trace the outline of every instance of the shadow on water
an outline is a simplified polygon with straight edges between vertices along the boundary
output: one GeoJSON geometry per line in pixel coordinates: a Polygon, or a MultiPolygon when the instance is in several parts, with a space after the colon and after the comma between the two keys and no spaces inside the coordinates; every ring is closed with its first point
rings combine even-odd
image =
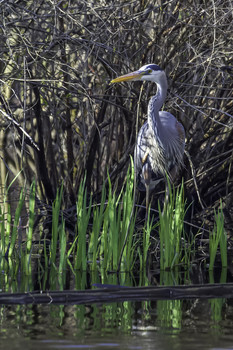
{"type": "MultiPolygon", "coordinates": [[[[56,349],[76,348],[81,349],[111,349],[115,348],[132,349],[200,349],[233,348],[232,322],[233,314],[233,285],[227,281],[227,272],[224,268],[221,273],[209,273],[208,284],[200,285],[190,285],[192,273],[176,269],[172,272],[162,272],[154,286],[148,278],[148,273],[142,273],[135,277],[128,273],[114,274],[107,274],[103,271],[81,272],[68,269],[59,275],[56,269],[44,270],[39,263],[30,275],[21,274],[19,269],[17,275],[13,275],[14,266],[2,261],[1,269],[2,273],[0,279],[1,287],[0,300],[1,348],[13,349],[25,347],[29,349],[33,348],[56,349]]],[[[207,279],[206,275],[203,280],[207,279]]]]}

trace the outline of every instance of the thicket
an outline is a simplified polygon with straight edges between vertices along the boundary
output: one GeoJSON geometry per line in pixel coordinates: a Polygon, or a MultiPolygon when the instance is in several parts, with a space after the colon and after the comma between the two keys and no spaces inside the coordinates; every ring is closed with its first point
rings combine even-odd
{"type": "MultiPolygon", "coordinates": [[[[233,4],[231,0],[147,1],[98,0],[92,1],[73,0],[69,1],[2,1],[0,8],[0,113],[1,117],[0,134],[0,180],[3,190],[18,173],[17,181],[9,194],[10,201],[16,197],[17,187],[30,186],[35,177],[37,185],[37,198],[46,206],[55,199],[57,188],[63,183],[67,209],[75,203],[80,183],[86,173],[88,193],[99,194],[104,181],[107,185],[107,170],[114,185],[121,184],[126,174],[134,148],[136,115],[141,83],[111,86],[109,82],[112,78],[138,68],[146,63],[156,63],[166,70],[169,80],[169,92],[165,108],[175,115],[184,126],[186,133],[186,148],[185,165],[180,174],[184,179],[185,194],[194,205],[191,210],[192,220],[198,223],[214,221],[213,209],[219,208],[221,199],[226,225],[231,226],[233,193],[232,171],[233,143],[232,133],[233,115],[232,90],[233,58],[232,43],[233,21],[233,4]]],[[[152,83],[144,83],[140,104],[140,124],[145,122],[148,101],[156,88],[152,83]]]]}

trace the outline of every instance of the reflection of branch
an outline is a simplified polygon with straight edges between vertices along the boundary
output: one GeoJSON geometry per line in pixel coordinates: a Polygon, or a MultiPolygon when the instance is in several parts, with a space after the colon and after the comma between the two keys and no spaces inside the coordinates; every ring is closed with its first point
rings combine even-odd
{"type": "Polygon", "coordinates": [[[5,118],[6,118],[16,127],[22,137],[22,134],[26,137],[25,142],[29,144],[35,149],[39,151],[40,151],[39,147],[38,146],[28,133],[21,127],[21,125],[8,114],[2,110],[0,108],[0,111],[5,118]]]}

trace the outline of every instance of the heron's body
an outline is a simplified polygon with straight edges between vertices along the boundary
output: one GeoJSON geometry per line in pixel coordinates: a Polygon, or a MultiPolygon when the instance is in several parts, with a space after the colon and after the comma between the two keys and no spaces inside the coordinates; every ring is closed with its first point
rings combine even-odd
{"type": "Polygon", "coordinates": [[[183,158],[185,142],[185,133],[183,127],[171,113],[160,110],[165,100],[167,93],[167,81],[165,73],[160,67],[154,64],[150,64],[140,68],[138,71],[116,78],[112,82],[117,82],[135,80],[145,80],[155,82],[157,86],[157,94],[151,98],[148,105],[147,122],[145,122],[139,132],[135,152],[134,159],[139,179],[139,189],[143,183],[148,191],[164,178],[168,174],[173,182],[177,169],[183,164],[183,158]]]}
{"type": "Polygon", "coordinates": [[[143,190],[143,186],[145,186],[145,181],[143,175],[143,167],[147,165],[152,171],[150,184],[150,188],[154,188],[166,175],[170,176],[171,180],[174,180],[172,172],[183,163],[184,143],[185,134],[183,126],[181,125],[173,115],[165,111],[159,111],[159,121],[161,125],[160,132],[157,131],[157,135],[155,138],[155,132],[149,122],[144,123],[139,132],[137,143],[135,149],[135,164],[138,172],[139,188],[143,190]],[[167,130],[164,134],[163,130],[167,130]]]}

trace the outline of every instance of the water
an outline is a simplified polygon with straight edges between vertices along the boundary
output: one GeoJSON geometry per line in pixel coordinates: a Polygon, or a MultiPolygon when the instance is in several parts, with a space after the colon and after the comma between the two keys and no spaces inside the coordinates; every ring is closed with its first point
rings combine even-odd
{"type": "MultiPolygon", "coordinates": [[[[8,350],[19,349],[107,349],[150,349],[172,350],[219,349],[233,349],[233,300],[221,298],[211,299],[196,299],[190,300],[155,300],[97,303],[82,305],[56,305],[51,303],[35,305],[0,305],[0,349],[8,350]]],[[[34,290],[83,290],[87,288],[93,288],[94,283],[117,284],[124,286],[145,286],[151,284],[144,274],[136,279],[128,274],[121,274],[117,278],[116,274],[91,274],[71,273],[68,269],[63,275],[46,271],[41,274],[32,274],[27,276],[19,272],[16,276],[12,273],[14,265],[13,263],[11,268],[6,272],[4,265],[0,277],[0,287],[2,292],[12,293],[21,292],[30,292],[34,290]]],[[[185,280],[189,283],[194,283],[193,279],[187,277],[186,272],[182,274],[176,273],[166,273],[163,277],[164,285],[178,285],[185,280]]],[[[228,283],[226,271],[222,270],[216,277],[209,274],[209,282],[228,283]]],[[[207,275],[203,275],[202,280],[207,279],[207,275]]],[[[160,274],[160,282],[163,275],[160,274]]]]}
{"type": "MultiPolygon", "coordinates": [[[[220,349],[232,349],[232,343],[221,339],[217,341],[213,340],[206,336],[189,334],[183,334],[178,337],[176,337],[169,335],[164,336],[149,332],[141,334],[134,333],[127,337],[121,334],[117,337],[111,336],[105,338],[89,336],[82,340],[75,339],[65,340],[54,339],[42,340],[25,340],[15,341],[15,345],[14,349],[31,349],[35,350],[43,348],[44,349],[104,349],[108,350],[117,349],[143,350],[147,349],[150,350],[159,349],[170,350],[177,349],[175,350],[192,349],[211,349],[215,350],[220,349]]],[[[9,350],[9,342],[6,344],[1,344],[0,347],[2,350],[6,345],[9,350]]]]}
{"type": "Polygon", "coordinates": [[[171,349],[233,349],[233,334],[232,330],[233,322],[233,304],[231,299],[226,300],[222,299],[200,300],[196,299],[191,301],[169,300],[155,301],[112,303],[101,305],[97,304],[87,305],[0,305],[0,349],[70,349],[160,349],[164,350],[171,349]]]}

